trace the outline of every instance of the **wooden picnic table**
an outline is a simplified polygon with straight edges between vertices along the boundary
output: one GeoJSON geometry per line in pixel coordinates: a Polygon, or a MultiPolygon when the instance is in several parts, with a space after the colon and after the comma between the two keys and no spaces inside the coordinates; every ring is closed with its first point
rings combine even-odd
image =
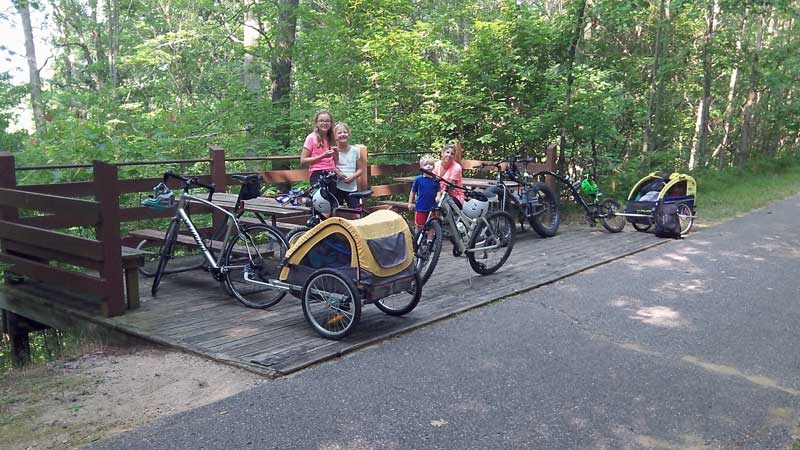
{"type": "MultiPolygon", "coordinates": [[[[497,180],[491,179],[463,178],[463,183],[464,187],[473,188],[479,188],[484,189],[497,184],[497,180]]],[[[416,177],[413,176],[396,177],[394,180],[398,182],[408,183],[411,184],[416,177]]],[[[517,182],[505,180],[504,183],[507,186],[513,188],[518,186],[517,182]]]]}
{"type": "MultiPolygon", "coordinates": [[[[310,207],[287,205],[286,206],[279,204],[274,198],[260,197],[244,201],[244,211],[255,213],[256,215],[269,216],[273,226],[277,226],[277,217],[286,218],[309,215],[311,211],[310,207]]],[[[231,211],[235,209],[238,194],[219,192],[213,194],[212,203],[225,209],[231,211]]]]}

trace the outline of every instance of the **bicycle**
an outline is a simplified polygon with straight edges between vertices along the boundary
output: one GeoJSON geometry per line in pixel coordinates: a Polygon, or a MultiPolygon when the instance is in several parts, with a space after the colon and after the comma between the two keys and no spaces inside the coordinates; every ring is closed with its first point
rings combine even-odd
{"type": "MultiPolygon", "coordinates": [[[[244,175],[234,174],[230,176],[242,184],[235,205],[234,214],[238,219],[245,213],[243,201],[252,199],[260,196],[261,178],[259,174],[248,174],[244,175]]],[[[164,268],[164,274],[171,274],[200,269],[207,264],[202,252],[187,249],[178,257],[172,258],[169,267],[164,268]]],[[[151,246],[152,240],[143,239],[136,245],[136,249],[145,251],[145,262],[139,269],[139,273],[146,277],[154,277],[162,251],[160,247],[157,252],[147,251],[146,248],[151,246]]],[[[228,216],[226,215],[221,223],[204,241],[209,251],[214,255],[221,249],[221,243],[228,225],[228,216]]],[[[163,182],[154,188],[154,195],[149,200],[157,199],[163,195],[163,204],[151,201],[147,206],[160,211],[174,206],[172,193],[163,182]]],[[[267,223],[266,219],[258,212],[253,213],[261,223],[267,223]]],[[[191,216],[189,202],[185,207],[187,215],[191,216]]]]}
{"type": "Polygon", "coordinates": [[[472,270],[481,275],[488,275],[498,270],[508,258],[514,246],[516,227],[510,214],[504,211],[488,212],[488,197],[483,192],[458,186],[436,175],[432,172],[421,169],[421,171],[445,184],[445,192],[440,194],[436,207],[429,213],[425,223],[414,238],[415,263],[423,285],[427,282],[434,270],[440,255],[444,233],[442,224],[446,225],[449,237],[453,245],[453,256],[466,255],[472,270]],[[469,200],[462,205],[450,195],[453,189],[462,189],[469,200]],[[497,258],[490,261],[490,257],[497,258]]]}
{"type": "Polygon", "coordinates": [[[349,197],[358,201],[358,206],[354,208],[342,207],[333,192],[336,186],[337,176],[335,172],[327,172],[320,176],[318,183],[299,195],[287,197],[286,201],[290,202],[297,198],[304,197],[306,206],[311,208],[311,214],[305,226],[300,226],[289,231],[286,235],[286,239],[290,247],[306,232],[327,218],[341,214],[356,215],[359,219],[369,214],[363,204],[364,200],[372,195],[371,189],[347,193],[349,197]]]}
{"type": "Polygon", "coordinates": [[[156,296],[168,262],[173,258],[180,225],[184,224],[195,243],[202,253],[205,260],[206,270],[210,272],[213,278],[223,284],[226,291],[244,305],[253,308],[267,308],[277,304],[287,293],[265,282],[275,276],[286,253],[288,246],[281,232],[270,225],[262,223],[245,225],[241,223],[236,215],[211,202],[215,188],[213,184],[203,184],[197,177],[191,178],[168,172],[164,174],[163,182],[156,187],[160,192],[149,202],[143,202],[148,206],[165,201],[175,202],[171,191],[163,189],[170,178],[183,182],[183,193],[177,202],[175,215],[171,221],[166,233],[164,242],[159,253],[159,261],[154,275],[151,293],[156,296]],[[222,250],[216,258],[209,249],[186,211],[188,201],[203,204],[227,216],[227,224],[222,242],[222,250]],[[204,199],[190,194],[189,190],[195,188],[203,188],[209,191],[208,199],[204,199]]]}
{"type": "Polygon", "coordinates": [[[598,190],[596,183],[589,179],[589,175],[584,176],[583,179],[573,180],[569,178],[562,177],[554,173],[546,171],[536,173],[536,176],[544,174],[552,176],[564,185],[568,187],[575,202],[585,210],[585,218],[591,227],[595,227],[598,220],[606,230],[612,233],[617,233],[622,231],[625,225],[626,219],[619,214],[622,209],[619,203],[611,198],[607,198],[600,200],[603,194],[598,190]],[[589,203],[586,201],[581,194],[582,192],[592,199],[589,203]]]}
{"type": "Polygon", "coordinates": [[[520,224],[523,229],[525,219],[534,231],[542,237],[551,237],[556,235],[560,224],[560,218],[558,206],[558,198],[551,188],[544,183],[539,182],[531,183],[530,181],[534,176],[528,174],[526,170],[520,171],[517,163],[527,164],[533,162],[533,159],[513,156],[495,163],[483,163],[477,168],[492,167],[497,170],[496,185],[486,190],[491,194],[496,194],[498,198],[499,211],[508,211],[518,218],[520,224]],[[515,182],[518,186],[513,189],[505,183],[506,180],[515,182]]]}

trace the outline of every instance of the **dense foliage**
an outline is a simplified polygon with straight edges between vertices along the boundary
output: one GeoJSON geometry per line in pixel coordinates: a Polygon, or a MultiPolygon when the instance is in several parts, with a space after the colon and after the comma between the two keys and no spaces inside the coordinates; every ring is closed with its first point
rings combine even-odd
{"type": "MultiPolygon", "coordinates": [[[[53,79],[44,80],[41,100],[45,117],[31,135],[0,133],[0,145],[17,153],[21,164],[85,161],[204,157],[208,145],[220,145],[236,155],[297,154],[316,110],[327,109],[354,129],[354,139],[377,151],[430,149],[452,140],[462,141],[468,156],[489,160],[496,155],[524,152],[541,155],[547,142],[560,143],[565,166],[591,166],[601,174],[633,172],[645,166],[684,170],[745,164],[751,160],[796,157],[800,138],[800,102],[797,90],[800,69],[798,2],[793,0],[642,0],[621,2],[606,0],[447,0],[422,1],[414,0],[214,0],[43,0],[39,3],[15,0],[17,8],[44,8],[50,11],[49,33],[55,52],[53,79]]],[[[8,110],[21,100],[20,89],[0,77],[0,109],[8,110]]],[[[10,116],[0,113],[0,128],[7,127],[10,116]]]]}

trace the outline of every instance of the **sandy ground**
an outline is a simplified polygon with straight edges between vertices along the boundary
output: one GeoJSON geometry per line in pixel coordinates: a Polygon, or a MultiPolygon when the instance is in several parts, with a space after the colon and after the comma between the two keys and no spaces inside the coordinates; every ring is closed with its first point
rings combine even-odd
{"type": "Polygon", "coordinates": [[[96,349],[78,358],[0,375],[0,448],[6,450],[39,449],[68,449],[140,426],[156,418],[192,409],[230,396],[266,380],[258,375],[192,355],[147,347],[135,347],[127,349],[113,348],[96,349]]]}

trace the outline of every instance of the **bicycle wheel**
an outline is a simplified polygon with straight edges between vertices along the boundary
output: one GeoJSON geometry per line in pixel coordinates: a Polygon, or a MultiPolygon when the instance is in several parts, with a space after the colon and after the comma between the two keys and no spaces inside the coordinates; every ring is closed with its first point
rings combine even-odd
{"type": "MultiPolygon", "coordinates": [[[[164,269],[163,273],[168,274],[197,269],[201,268],[206,262],[205,258],[199,249],[194,252],[187,251],[187,254],[183,254],[172,259],[168,267],[164,269]]],[[[145,264],[139,268],[140,274],[146,277],[154,277],[163,249],[163,242],[157,251],[147,250],[151,241],[144,239],[135,248],[144,252],[145,264]]],[[[214,255],[219,250],[209,247],[209,251],[214,255]]]]}
{"type": "Polygon", "coordinates": [[[286,235],[286,239],[288,247],[292,247],[294,243],[310,229],[309,227],[305,226],[300,226],[289,231],[286,235]]]}
{"type": "Polygon", "coordinates": [[[155,297],[168,262],[171,258],[177,237],[180,222],[176,218],[176,220],[171,221],[166,233],[164,242],[159,253],[159,260],[154,274],[154,278],[151,287],[151,294],[155,297]]]}
{"type": "Polygon", "coordinates": [[[508,258],[514,245],[516,229],[513,218],[506,212],[495,212],[488,215],[485,222],[481,220],[476,226],[471,235],[467,248],[467,256],[470,265],[475,272],[482,275],[488,275],[499,269],[508,258]]]}
{"type": "Polygon", "coordinates": [[[246,306],[253,308],[267,308],[276,304],[286,295],[286,291],[265,284],[270,280],[277,277],[281,268],[280,264],[287,251],[287,245],[281,233],[270,225],[260,224],[255,224],[246,227],[242,235],[235,235],[227,244],[222,259],[222,266],[227,269],[224,275],[225,285],[237,300],[246,306]],[[245,274],[250,278],[245,280],[245,274]]]}
{"type": "Polygon", "coordinates": [[[538,200],[537,205],[533,211],[526,211],[529,224],[534,231],[542,237],[551,237],[556,235],[560,224],[560,219],[558,207],[558,198],[551,188],[543,183],[534,183],[529,189],[528,197],[532,200],[534,195],[538,200]]]}
{"type": "Polygon", "coordinates": [[[410,290],[396,293],[375,301],[375,305],[378,309],[387,314],[393,316],[401,316],[410,312],[418,305],[421,296],[422,286],[421,278],[419,273],[415,273],[413,283],[410,290]]]}
{"type": "Polygon", "coordinates": [[[302,292],[302,310],[307,323],[321,336],[328,339],[339,340],[350,334],[359,321],[361,314],[361,298],[352,280],[333,269],[320,269],[311,275],[304,286],[302,292]]]}
{"type": "Polygon", "coordinates": [[[693,226],[694,220],[693,214],[690,207],[684,203],[679,203],[676,205],[678,212],[681,228],[681,235],[687,234],[693,226]]]}
{"type": "Polygon", "coordinates": [[[651,222],[644,224],[640,222],[633,222],[632,224],[635,230],[641,232],[645,232],[649,230],[651,228],[652,224],[651,222]]]}
{"type": "Polygon", "coordinates": [[[440,255],[443,239],[441,226],[438,221],[432,220],[424,226],[416,236],[414,241],[415,255],[414,263],[417,271],[420,275],[420,284],[424,285],[428,280],[434,271],[440,255]]]}
{"type": "Polygon", "coordinates": [[[600,204],[598,208],[600,215],[599,219],[604,228],[610,232],[613,233],[621,232],[624,228],[626,221],[624,217],[615,214],[620,211],[621,208],[618,202],[610,198],[605,198],[600,204]]]}

